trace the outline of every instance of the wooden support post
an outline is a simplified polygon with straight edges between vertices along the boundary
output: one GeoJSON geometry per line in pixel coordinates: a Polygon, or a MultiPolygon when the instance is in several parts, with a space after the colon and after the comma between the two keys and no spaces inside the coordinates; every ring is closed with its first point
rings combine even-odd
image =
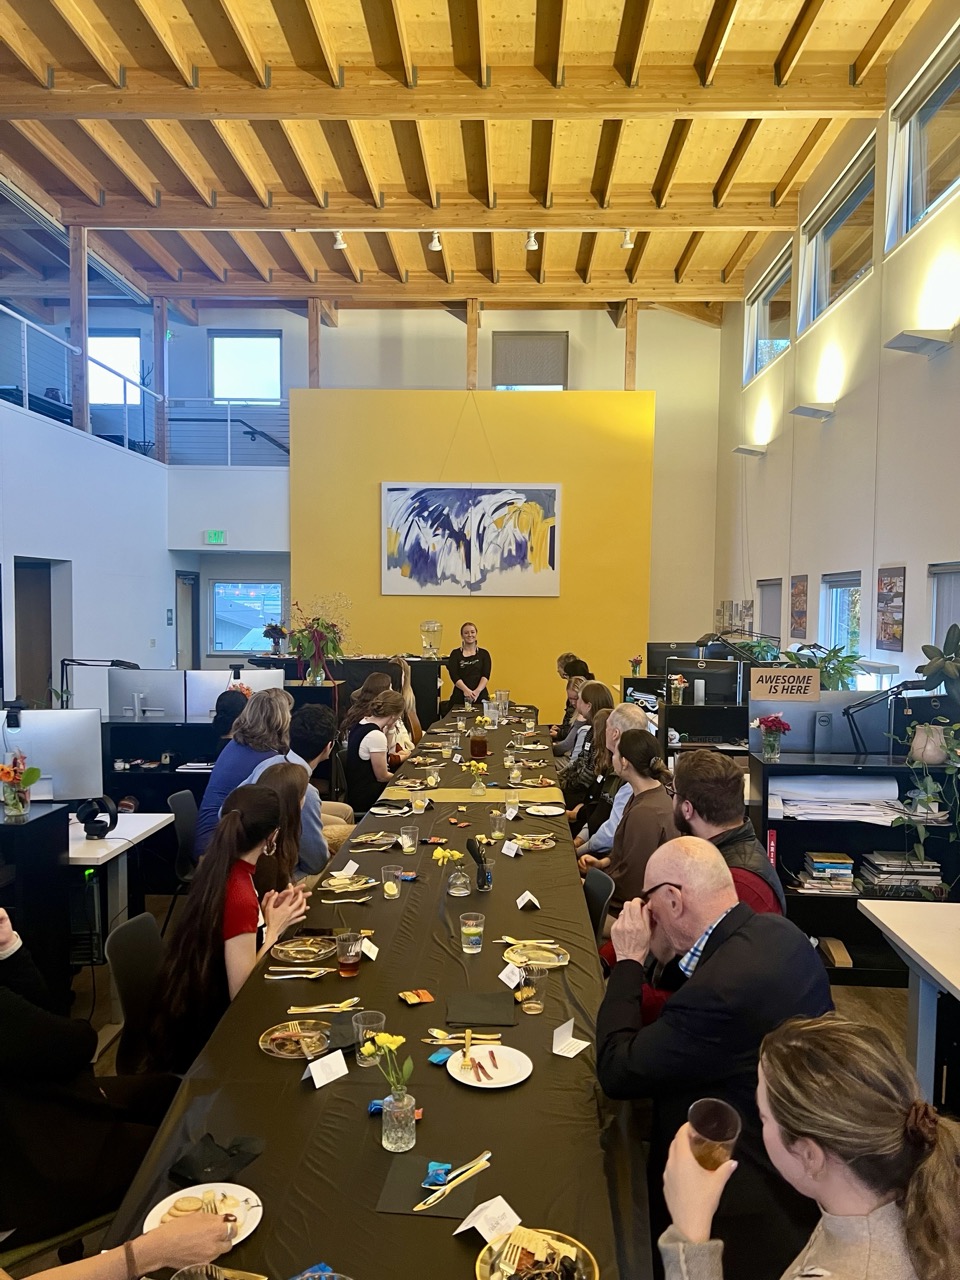
{"type": "Polygon", "coordinates": [[[466,299],[467,338],[466,375],[466,390],[478,390],[478,334],[480,322],[479,303],[477,299],[466,299]]]}
{"type": "MultiPolygon", "coordinates": [[[[155,455],[158,460],[164,463],[168,462],[167,374],[167,359],[168,302],[166,298],[154,298],[152,303],[153,315],[153,389],[163,398],[158,401],[152,401],[154,408],[154,425],[155,455]]],[[[143,408],[145,412],[147,407],[145,402],[143,408]]],[[[149,397],[143,396],[144,402],[149,397]]]]}
{"type": "Polygon", "coordinates": [[[625,359],[624,390],[629,391],[637,391],[637,300],[633,298],[628,298],[625,304],[625,359]]]}
{"type": "Polygon", "coordinates": [[[80,354],[71,357],[71,396],[73,425],[79,429],[90,431],[88,361],[88,290],[87,267],[87,228],[70,225],[69,230],[70,314],[70,341],[73,346],[80,348],[80,354]]]}
{"type": "Polygon", "coordinates": [[[310,297],[308,301],[308,386],[312,388],[320,388],[321,332],[322,307],[320,299],[310,297]]]}

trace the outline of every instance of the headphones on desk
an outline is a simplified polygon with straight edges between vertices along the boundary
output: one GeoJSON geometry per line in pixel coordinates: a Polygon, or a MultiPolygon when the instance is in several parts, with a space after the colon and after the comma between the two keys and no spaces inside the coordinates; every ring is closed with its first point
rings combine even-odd
{"type": "Polygon", "coordinates": [[[107,796],[86,800],[77,809],[77,819],[83,826],[87,840],[103,839],[116,827],[118,819],[118,810],[114,801],[107,796]]]}

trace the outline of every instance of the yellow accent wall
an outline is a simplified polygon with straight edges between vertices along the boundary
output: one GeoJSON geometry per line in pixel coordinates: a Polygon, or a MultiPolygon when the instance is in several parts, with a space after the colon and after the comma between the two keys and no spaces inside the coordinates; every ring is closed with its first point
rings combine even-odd
{"type": "Polygon", "coordinates": [[[508,687],[515,698],[537,702],[551,719],[559,715],[564,695],[554,667],[557,654],[570,649],[586,659],[597,676],[616,689],[632,655],[644,651],[648,631],[654,413],[654,394],[647,392],[516,392],[292,390],[291,397],[290,517],[291,521],[291,594],[303,605],[331,592],[342,592],[351,600],[351,651],[372,653],[419,652],[419,622],[433,617],[444,625],[443,645],[447,654],[459,641],[459,627],[466,619],[478,624],[480,644],[492,653],[492,687],[508,687]],[[559,597],[381,596],[381,487],[382,481],[542,483],[562,485],[559,561],[559,597]]]}

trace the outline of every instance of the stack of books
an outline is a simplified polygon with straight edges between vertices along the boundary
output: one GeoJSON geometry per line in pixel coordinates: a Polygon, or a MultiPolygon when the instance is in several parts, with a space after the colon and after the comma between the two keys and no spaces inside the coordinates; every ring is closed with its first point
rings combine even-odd
{"type": "Polygon", "coordinates": [[[846,854],[825,852],[806,852],[804,870],[800,872],[801,892],[829,895],[856,896],[858,892],[854,885],[853,872],[853,859],[846,854]]]}
{"type": "Polygon", "coordinates": [[[941,883],[941,871],[938,863],[931,861],[920,861],[915,857],[908,857],[881,850],[865,855],[861,871],[861,878],[865,885],[934,887],[941,883]]]}

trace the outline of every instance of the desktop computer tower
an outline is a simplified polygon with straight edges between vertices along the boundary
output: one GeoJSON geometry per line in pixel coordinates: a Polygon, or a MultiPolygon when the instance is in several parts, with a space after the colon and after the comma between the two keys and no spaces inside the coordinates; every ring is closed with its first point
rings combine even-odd
{"type": "Polygon", "coordinates": [[[105,962],[103,925],[102,920],[100,875],[96,868],[75,868],[76,874],[71,874],[69,894],[70,932],[70,962],[72,966],[100,965],[105,962]]]}

